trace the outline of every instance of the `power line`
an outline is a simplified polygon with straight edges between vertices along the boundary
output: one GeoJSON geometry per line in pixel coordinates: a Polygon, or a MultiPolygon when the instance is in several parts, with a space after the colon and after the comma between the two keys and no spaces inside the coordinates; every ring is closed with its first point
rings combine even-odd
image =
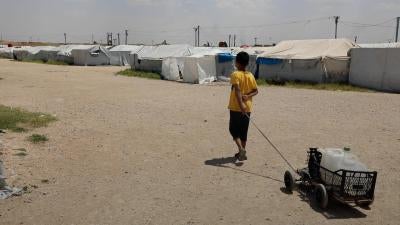
{"type": "Polygon", "coordinates": [[[332,19],[334,17],[321,17],[319,18],[310,19],[302,20],[298,20],[285,22],[279,23],[272,23],[266,24],[252,25],[234,26],[203,26],[203,28],[210,29],[225,29],[244,28],[257,28],[273,26],[289,25],[294,24],[298,24],[315,22],[319,21],[328,20],[332,19]]]}
{"type": "Polygon", "coordinates": [[[374,24],[361,23],[357,22],[349,21],[342,20],[341,23],[348,26],[359,27],[381,27],[394,28],[395,26],[386,25],[382,25],[393,21],[397,18],[391,18],[391,19],[381,22],[374,24]]]}

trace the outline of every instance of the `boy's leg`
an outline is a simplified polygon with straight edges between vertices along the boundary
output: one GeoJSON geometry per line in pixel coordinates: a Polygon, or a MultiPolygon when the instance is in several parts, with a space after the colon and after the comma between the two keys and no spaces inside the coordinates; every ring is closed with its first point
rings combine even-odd
{"type": "Polygon", "coordinates": [[[247,115],[242,115],[240,127],[240,135],[241,145],[243,148],[243,150],[241,154],[241,158],[245,160],[247,160],[246,151],[247,142],[248,130],[250,121],[249,116],[250,118],[250,113],[247,113],[247,115]]]}
{"type": "Polygon", "coordinates": [[[233,139],[237,146],[239,151],[235,156],[235,157],[240,160],[244,157],[240,157],[240,156],[245,155],[245,150],[242,144],[241,137],[241,120],[242,120],[241,116],[242,116],[241,112],[236,112],[230,111],[230,117],[229,130],[233,138],[233,139]]]}
{"type": "Polygon", "coordinates": [[[234,141],[236,144],[238,148],[239,152],[245,150],[245,147],[243,147],[242,142],[240,138],[236,138],[235,140],[234,138],[234,141]]]}
{"type": "Polygon", "coordinates": [[[244,148],[242,149],[246,149],[247,141],[241,140],[241,146],[244,148]]]}

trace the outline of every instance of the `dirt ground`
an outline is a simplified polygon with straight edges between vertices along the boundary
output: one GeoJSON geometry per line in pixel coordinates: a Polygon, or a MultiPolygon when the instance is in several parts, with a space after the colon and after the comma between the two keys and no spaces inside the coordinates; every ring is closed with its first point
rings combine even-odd
{"type": "Polygon", "coordinates": [[[325,211],[319,210],[307,197],[296,192],[290,195],[283,192],[283,173],[289,168],[252,126],[249,135],[249,160],[241,167],[229,162],[236,150],[227,130],[228,118],[227,104],[230,87],[226,85],[201,86],[162,81],[114,76],[119,67],[73,67],[44,65],[0,60],[0,104],[55,114],[59,120],[48,127],[21,134],[9,133],[0,136],[5,146],[0,157],[5,164],[9,184],[19,187],[28,186],[30,193],[0,201],[0,224],[254,224],[383,224],[399,224],[400,218],[400,168],[400,95],[377,93],[339,92],[260,87],[260,94],[256,99],[253,117],[257,123],[297,168],[305,167],[307,147],[340,147],[349,146],[371,169],[379,171],[375,201],[370,210],[355,208],[335,202],[325,211]],[[45,144],[33,145],[24,139],[31,133],[45,134],[51,140],[45,144]],[[14,155],[16,148],[26,148],[28,155],[24,157],[14,155]]]}

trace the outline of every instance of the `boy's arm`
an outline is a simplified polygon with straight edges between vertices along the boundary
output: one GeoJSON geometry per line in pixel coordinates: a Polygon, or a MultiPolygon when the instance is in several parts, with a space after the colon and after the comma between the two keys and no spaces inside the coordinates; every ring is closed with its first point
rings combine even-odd
{"type": "Polygon", "coordinates": [[[255,90],[252,90],[249,94],[245,95],[242,96],[243,101],[246,101],[255,96],[258,95],[258,89],[253,89],[255,90]]]}
{"type": "Polygon", "coordinates": [[[239,106],[242,112],[245,113],[246,111],[246,106],[243,101],[243,97],[240,90],[239,85],[235,84],[233,86],[235,92],[236,98],[238,101],[239,106]]]}
{"type": "Polygon", "coordinates": [[[243,95],[243,100],[246,101],[255,96],[258,95],[259,91],[258,93],[258,89],[256,81],[253,76],[252,82],[251,82],[253,87],[251,92],[245,95],[243,95]]]}

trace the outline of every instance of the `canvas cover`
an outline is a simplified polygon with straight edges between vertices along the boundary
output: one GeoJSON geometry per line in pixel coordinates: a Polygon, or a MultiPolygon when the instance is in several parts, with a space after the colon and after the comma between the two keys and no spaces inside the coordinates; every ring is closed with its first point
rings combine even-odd
{"type": "Polygon", "coordinates": [[[352,41],[345,39],[316,39],[312,40],[296,40],[282,41],[277,45],[268,49],[258,57],[263,58],[290,59],[323,59],[327,58],[342,59],[348,59],[348,53],[350,49],[357,46],[352,41]]]}
{"type": "Polygon", "coordinates": [[[120,45],[114,47],[109,50],[110,54],[110,63],[111,65],[122,66],[126,66],[130,65],[130,54],[135,54],[139,52],[143,47],[142,45],[120,45]]]}
{"type": "Polygon", "coordinates": [[[190,56],[191,54],[190,49],[193,48],[189,45],[161,45],[159,46],[148,46],[144,47],[137,53],[139,59],[162,59],[168,57],[177,57],[190,56]]]}
{"type": "Polygon", "coordinates": [[[346,39],[318,39],[316,40],[306,40],[284,41],[260,54],[257,60],[259,77],[273,80],[296,81],[319,83],[344,83],[348,82],[350,56],[349,58],[348,54],[349,50],[358,46],[346,39]]]}
{"type": "Polygon", "coordinates": [[[393,92],[400,93],[400,48],[357,48],[351,50],[351,55],[352,59],[351,61],[349,81],[352,85],[369,88],[381,91],[393,92]]]}

